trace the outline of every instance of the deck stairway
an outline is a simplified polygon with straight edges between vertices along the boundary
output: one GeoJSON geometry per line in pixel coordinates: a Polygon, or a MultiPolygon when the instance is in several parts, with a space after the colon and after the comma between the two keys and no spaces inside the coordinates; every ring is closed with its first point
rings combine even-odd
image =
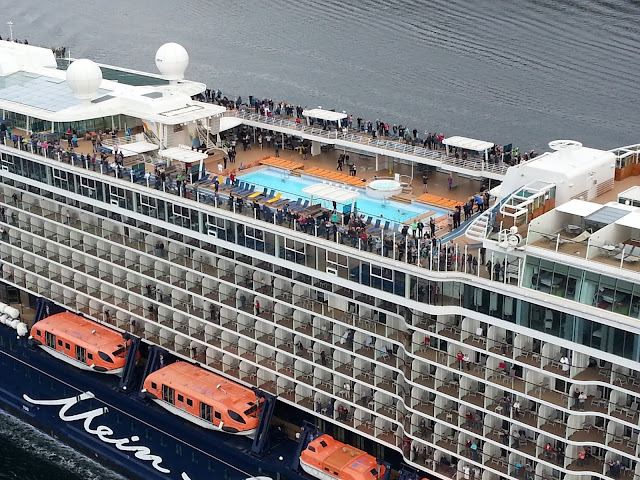
{"type": "Polygon", "coordinates": [[[140,337],[126,333],[123,335],[125,339],[131,341],[127,354],[125,364],[119,384],[119,389],[124,391],[128,390],[133,382],[134,374],[134,369],[137,361],[137,357],[140,345],[140,337]]]}
{"type": "Polygon", "coordinates": [[[270,426],[277,399],[276,397],[265,392],[259,391],[258,395],[263,397],[264,401],[259,423],[254,437],[251,449],[252,453],[259,456],[265,451],[268,445],[269,433],[270,426]]]}
{"type": "MultiPolygon", "coordinates": [[[[154,345],[149,347],[149,351],[148,356],[147,363],[144,370],[143,377],[143,381],[149,375],[160,368],[160,361],[161,357],[168,358],[169,356],[167,351],[159,347],[154,345]]],[[[138,394],[142,398],[146,397],[142,391],[138,394]]]]}

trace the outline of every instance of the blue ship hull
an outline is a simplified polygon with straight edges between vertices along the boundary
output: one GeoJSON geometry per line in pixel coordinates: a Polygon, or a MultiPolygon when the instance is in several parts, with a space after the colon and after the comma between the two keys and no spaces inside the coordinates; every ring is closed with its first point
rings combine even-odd
{"type": "Polygon", "coordinates": [[[139,399],[136,391],[126,394],[118,389],[118,378],[79,370],[51,357],[40,349],[29,348],[26,339],[17,339],[14,329],[0,325],[0,368],[2,372],[0,386],[0,407],[130,478],[150,480],[196,480],[213,479],[240,480],[252,476],[265,475],[274,479],[309,480],[308,475],[290,470],[297,444],[289,439],[271,448],[267,454],[259,458],[251,454],[251,439],[205,430],[170,414],[156,406],[139,399]],[[123,451],[90,431],[98,430],[112,440],[127,439],[134,451],[123,451]],[[66,399],[75,404],[61,414],[64,405],[39,405],[37,401],[66,399]],[[91,391],[95,398],[76,401],[72,398],[91,391]],[[87,413],[104,407],[108,409],[91,417],[87,431],[87,413]],[[146,447],[147,458],[155,459],[159,469],[154,467],[154,462],[145,458],[145,451],[135,450],[135,446],[146,447]],[[70,420],[75,414],[78,420],[70,420]]]}

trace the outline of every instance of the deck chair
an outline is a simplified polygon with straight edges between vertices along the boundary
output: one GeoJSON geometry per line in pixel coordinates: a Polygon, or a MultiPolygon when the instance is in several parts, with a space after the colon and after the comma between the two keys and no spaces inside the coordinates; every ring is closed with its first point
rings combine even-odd
{"type": "Polygon", "coordinates": [[[194,182],[195,185],[199,185],[206,182],[210,179],[210,174],[207,173],[207,174],[202,177],[198,180],[194,182]]]}
{"type": "Polygon", "coordinates": [[[279,208],[283,206],[287,203],[291,203],[292,202],[290,199],[286,198],[280,198],[280,199],[272,204],[273,207],[279,208]]]}
{"type": "Polygon", "coordinates": [[[295,203],[290,204],[289,209],[291,211],[295,211],[293,210],[301,206],[302,202],[302,199],[299,197],[295,203]]]}
{"type": "Polygon", "coordinates": [[[255,185],[251,185],[250,188],[239,194],[237,195],[245,198],[249,196],[254,193],[255,189],[255,185]]]}
{"type": "Polygon", "coordinates": [[[267,199],[267,203],[274,203],[278,201],[281,198],[282,194],[280,191],[276,196],[272,198],[268,200],[267,199]]]}
{"type": "Polygon", "coordinates": [[[368,229],[370,234],[373,235],[375,231],[376,232],[382,229],[380,228],[381,220],[382,219],[377,219],[374,225],[370,225],[366,228],[368,229]]]}
{"type": "Polygon", "coordinates": [[[267,194],[267,188],[265,187],[263,191],[264,192],[256,192],[248,196],[250,197],[247,197],[253,199],[260,196],[266,196],[267,194]]]}
{"type": "Polygon", "coordinates": [[[230,188],[229,191],[230,192],[235,194],[241,192],[247,188],[246,182],[240,181],[237,186],[230,188]]]}
{"type": "Polygon", "coordinates": [[[306,209],[309,205],[309,200],[305,200],[303,204],[293,208],[290,207],[290,210],[295,212],[299,212],[306,209]]]}
{"type": "Polygon", "coordinates": [[[266,195],[264,199],[261,200],[263,200],[266,202],[267,202],[272,199],[275,198],[275,189],[271,189],[271,192],[267,195],[266,195]]]}
{"type": "MultiPolygon", "coordinates": [[[[227,177],[225,181],[224,185],[220,185],[219,190],[223,190],[221,191],[227,190],[234,187],[233,186],[233,185],[230,178],[227,177]]],[[[214,183],[216,182],[211,182],[214,183]]]]}

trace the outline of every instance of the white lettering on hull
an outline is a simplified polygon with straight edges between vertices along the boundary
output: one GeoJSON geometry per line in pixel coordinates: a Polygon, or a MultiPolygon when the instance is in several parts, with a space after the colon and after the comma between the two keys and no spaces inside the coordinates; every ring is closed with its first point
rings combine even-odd
{"type": "MultiPolygon", "coordinates": [[[[140,440],[138,436],[133,436],[129,438],[114,439],[110,438],[114,433],[112,429],[106,425],[102,425],[92,428],[91,423],[98,417],[108,412],[108,408],[104,407],[72,415],[67,415],[67,413],[73,406],[82,401],[96,397],[92,392],[85,392],[78,396],[54,400],[42,400],[32,399],[24,393],[23,397],[27,402],[38,405],[47,406],[61,406],[59,413],[60,419],[66,422],[72,422],[80,420],[84,420],[83,427],[87,433],[97,436],[102,442],[113,445],[120,451],[129,452],[133,452],[135,457],[141,460],[150,462],[154,469],[165,474],[169,474],[170,470],[161,466],[163,459],[157,455],[153,455],[147,447],[140,445],[127,445],[131,442],[136,442],[140,440]]],[[[182,480],[190,480],[186,473],[182,473],[182,480]]]]}

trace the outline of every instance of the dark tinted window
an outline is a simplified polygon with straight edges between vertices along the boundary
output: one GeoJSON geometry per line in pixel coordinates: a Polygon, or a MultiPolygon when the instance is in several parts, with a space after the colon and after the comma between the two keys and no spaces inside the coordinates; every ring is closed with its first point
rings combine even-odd
{"type": "Polygon", "coordinates": [[[40,330],[36,330],[38,336],[41,336],[41,331],[40,330]]]}
{"type": "Polygon", "coordinates": [[[231,419],[240,423],[244,424],[246,423],[244,419],[236,412],[229,410],[228,413],[231,419]]]}
{"type": "Polygon", "coordinates": [[[215,414],[215,418],[217,419],[221,419],[221,415],[220,413],[216,411],[215,414]]]}
{"type": "Polygon", "coordinates": [[[184,398],[183,395],[179,394],[178,395],[178,401],[180,402],[184,402],[184,398]]]}
{"type": "Polygon", "coordinates": [[[188,397],[186,401],[188,406],[193,406],[193,401],[190,399],[188,397]]]}
{"type": "Polygon", "coordinates": [[[91,360],[93,359],[93,354],[91,353],[87,353],[87,358],[91,360]]]}
{"type": "Polygon", "coordinates": [[[65,347],[66,349],[70,349],[70,345],[69,343],[65,343],[65,347]]]}
{"type": "Polygon", "coordinates": [[[153,382],[151,382],[151,386],[153,389],[157,389],[157,384],[153,382]]]}
{"type": "Polygon", "coordinates": [[[63,344],[62,340],[58,340],[58,344],[59,346],[63,346],[63,344]]]}
{"type": "Polygon", "coordinates": [[[102,352],[98,352],[99,357],[106,362],[111,363],[113,363],[113,361],[106,353],[102,352]]]}

